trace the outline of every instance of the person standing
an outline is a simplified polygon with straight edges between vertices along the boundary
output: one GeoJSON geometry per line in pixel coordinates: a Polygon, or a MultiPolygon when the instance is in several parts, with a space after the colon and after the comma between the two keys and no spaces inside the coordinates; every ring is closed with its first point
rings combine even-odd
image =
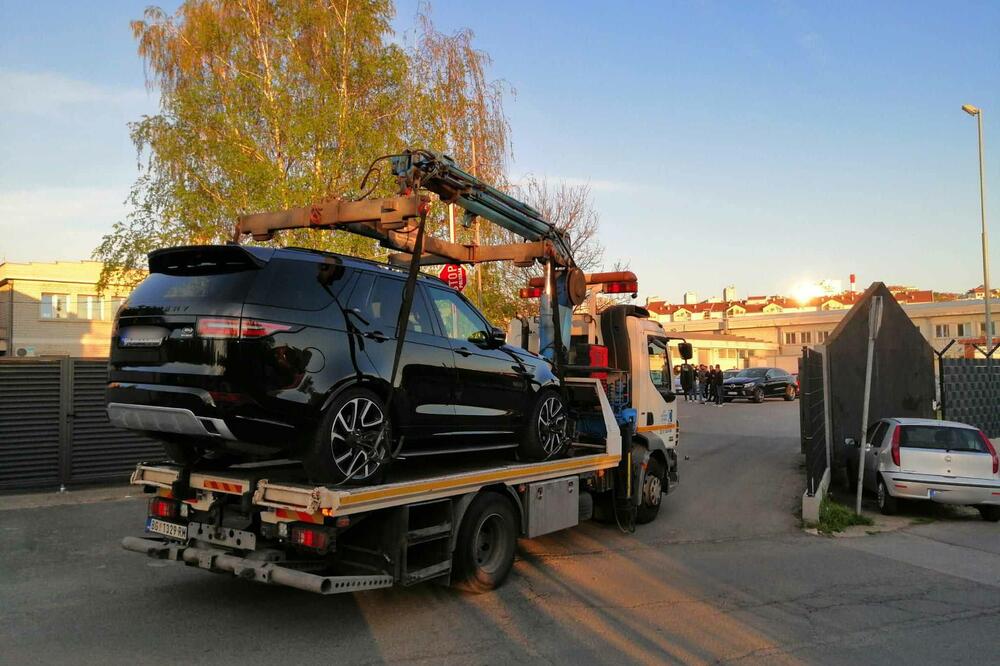
{"type": "Polygon", "coordinates": [[[701,404],[704,404],[708,397],[709,384],[708,380],[709,374],[705,364],[700,364],[698,374],[700,393],[699,395],[701,404]]]}
{"type": "Polygon", "coordinates": [[[723,406],[724,402],[723,395],[723,391],[724,375],[719,365],[716,363],[714,370],[714,382],[716,398],[716,404],[719,406],[723,406]]]}
{"type": "Polygon", "coordinates": [[[681,387],[685,396],[685,402],[692,400],[694,398],[693,385],[695,382],[693,368],[686,360],[680,367],[680,377],[681,387]]]}

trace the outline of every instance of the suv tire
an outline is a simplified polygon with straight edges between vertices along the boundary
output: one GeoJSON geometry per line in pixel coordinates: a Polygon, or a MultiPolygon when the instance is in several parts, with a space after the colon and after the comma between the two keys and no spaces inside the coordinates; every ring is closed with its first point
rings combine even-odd
{"type": "Polygon", "coordinates": [[[385,424],[385,401],[372,391],[362,388],[352,388],[341,393],[325,410],[305,456],[306,471],[313,480],[321,482],[363,484],[377,484],[383,481],[392,451],[392,423],[385,424]]]}
{"type": "Polygon", "coordinates": [[[764,400],[764,392],[762,387],[756,387],[753,392],[752,401],[755,403],[762,403],[764,400]]]}
{"type": "Polygon", "coordinates": [[[554,389],[545,389],[540,391],[532,408],[518,449],[519,457],[529,461],[543,461],[557,457],[567,448],[570,436],[568,411],[560,392],[554,389]]]}
{"type": "Polygon", "coordinates": [[[785,401],[791,401],[795,400],[797,393],[796,389],[793,385],[789,384],[786,388],[783,396],[785,401]]]}

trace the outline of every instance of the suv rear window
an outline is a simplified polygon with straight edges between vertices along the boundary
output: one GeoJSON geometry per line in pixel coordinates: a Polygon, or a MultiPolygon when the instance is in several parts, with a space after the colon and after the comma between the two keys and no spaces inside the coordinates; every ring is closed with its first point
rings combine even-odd
{"type": "Polygon", "coordinates": [[[255,268],[215,274],[189,275],[171,275],[160,273],[152,273],[133,291],[128,300],[131,305],[155,305],[166,301],[187,302],[193,301],[206,302],[243,302],[258,272],[255,268]]]}
{"type": "Polygon", "coordinates": [[[905,425],[901,426],[900,445],[904,447],[956,451],[988,453],[982,438],[976,430],[941,426],[925,426],[905,425]]]}

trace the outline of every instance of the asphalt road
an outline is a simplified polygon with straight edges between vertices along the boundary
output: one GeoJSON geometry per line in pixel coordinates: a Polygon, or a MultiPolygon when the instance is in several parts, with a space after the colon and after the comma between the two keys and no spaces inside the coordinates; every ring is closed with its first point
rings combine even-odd
{"type": "Polygon", "coordinates": [[[973,519],[952,519],[908,527],[892,534],[836,539],[807,535],[799,529],[797,513],[803,482],[797,436],[797,404],[772,401],[762,405],[731,404],[721,408],[682,404],[682,484],[667,499],[658,521],[626,536],[612,526],[592,524],[522,544],[509,583],[493,594],[474,596],[431,585],[328,597],[248,583],[126,553],[117,545],[122,535],[139,534],[146,506],[141,498],[30,508],[48,500],[0,498],[0,663],[430,663],[434,664],[694,662],[921,663],[995,661],[1000,653],[1000,527],[973,519]]]}

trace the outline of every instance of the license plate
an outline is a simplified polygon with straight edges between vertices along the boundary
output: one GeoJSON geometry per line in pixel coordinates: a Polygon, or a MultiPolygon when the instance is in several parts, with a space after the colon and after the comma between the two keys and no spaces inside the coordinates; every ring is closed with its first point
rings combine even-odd
{"type": "Polygon", "coordinates": [[[148,518],[146,526],[146,531],[163,535],[175,539],[183,541],[187,539],[187,526],[169,522],[153,518],[148,518]]]}
{"type": "Polygon", "coordinates": [[[142,326],[133,326],[122,329],[119,334],[119,345],[122,347],[136,347],[143,348],[156,347],[160,346],[167,333],[166,329],[160,327],[142,326]]]}

